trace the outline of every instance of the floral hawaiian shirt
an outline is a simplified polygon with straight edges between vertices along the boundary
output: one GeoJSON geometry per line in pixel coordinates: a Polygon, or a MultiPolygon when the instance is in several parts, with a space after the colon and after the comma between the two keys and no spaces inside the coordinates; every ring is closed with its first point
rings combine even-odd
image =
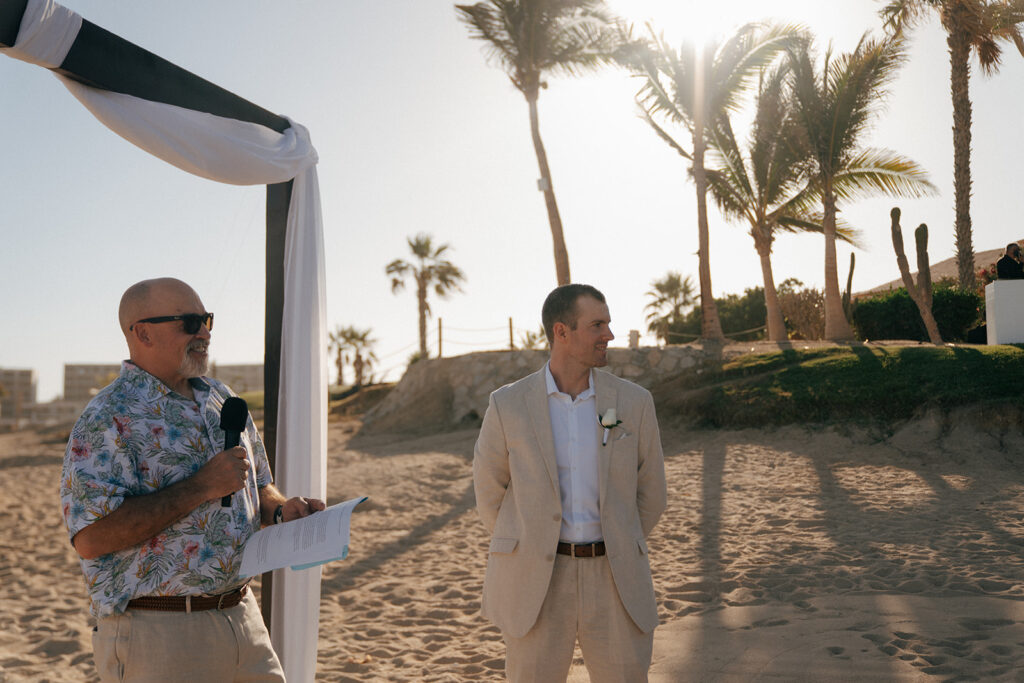
{"type": "MultiPolygon", "coordinates": [[[[87,526],[118,508],[126,497],[146,495],[190,477],[223,448],[225,434],[219,427],[221,408],[225,399],[234,394],[222,383],[205,377],[191,380],[196,400],[185,398],[131,362],[124,361],[119,377],[91,401],[73,428],[65,454],[60,491],[64,521],[71,538],[87,526]]],[[[272,482],[264,446],[250,418],[239,444],[246,448],[251,465],[246,487],[232,495],[231,507],[221,507],[221,500],[208,501],[143,544],[81,562],[95,617],[123,612],[129,599],[141,596],[218,594],[232,590],[245,583],[238,573],[243,545],[260,526],[259,489],[272,482]]]]}

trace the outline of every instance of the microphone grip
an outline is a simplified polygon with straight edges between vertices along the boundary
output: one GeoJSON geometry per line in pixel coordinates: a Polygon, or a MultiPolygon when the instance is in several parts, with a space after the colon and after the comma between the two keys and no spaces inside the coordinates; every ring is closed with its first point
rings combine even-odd
{"type": "MultiPolygon", "coordinates": [[[[240,431],[225,430],[225,436],[224,451],[239,445],[240,441],[240,431]]],[[[230,507],[232,502],[232,494],[228,494],[222,498],[221,507],[230,507]]]]}

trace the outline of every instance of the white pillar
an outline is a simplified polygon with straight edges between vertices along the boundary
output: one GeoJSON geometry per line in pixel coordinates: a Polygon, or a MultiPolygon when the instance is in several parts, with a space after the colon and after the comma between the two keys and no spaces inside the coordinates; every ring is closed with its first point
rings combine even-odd
{"type": "Polygon", "coordinates": [[[1024,280],[997,280],[988,284],[985,288],[987,341],[988,345],[999,344],[1024,343],[1024,280]]]}

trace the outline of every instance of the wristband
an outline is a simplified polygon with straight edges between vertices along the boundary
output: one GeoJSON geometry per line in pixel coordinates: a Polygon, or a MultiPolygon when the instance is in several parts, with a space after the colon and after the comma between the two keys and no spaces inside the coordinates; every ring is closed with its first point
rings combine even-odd
{"type": "Polygon", "coordinates": [[[278,505],[274,513],[273,518],[273,524],[279,524],[283,522],[283,505],[278,505]]]}

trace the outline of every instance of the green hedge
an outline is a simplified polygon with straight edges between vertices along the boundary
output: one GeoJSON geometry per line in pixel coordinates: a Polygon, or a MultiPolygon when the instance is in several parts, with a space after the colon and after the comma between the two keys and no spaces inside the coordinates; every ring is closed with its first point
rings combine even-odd
{"type": "Polygon", "coordinates": [[[660,420],[678,419],[681,423],[716,428],[760,428],[785,424],[846,423],[890,424],[914,417],[930,407],[946,411],[974,405],[1002,429],[1019,430],[1024,404],[1019,382],[1024,367],[1024,345],[875,347],[871,345],[851,344],[846,346],[805,350],[796,349],[761,355],[742,355],[726,362],[718,369],[704,365],[688,369],[651,387],[660,420]]]}
{"type": "MultiPolygon", "coordinates": [[[[751,341],[766,338],[766,308],[763,287],[746,288],[742,295],[728,294],[720,298],[715,298],[720,323],[726,336],[736,341],[751,341]]],[[[668,325],[668,343],[676,344],[690,342],[699,337],[701,333],[701,309],[699,303],[680,320],[668,325]]]]}
{"type": "MultiPolygon", "coordinates": [[[[860,340],[901,339],[928,341],[928,335],[918,309],[904,287],[885,294],[857,301],[852,310],[853,324],[860,340]]],[[[978,322],[982,300],[978,294],[943,285],[934,285],[933,290],[933,302],[932,311],[944,342],[964,341],[968,330],[978,322]]]]}

